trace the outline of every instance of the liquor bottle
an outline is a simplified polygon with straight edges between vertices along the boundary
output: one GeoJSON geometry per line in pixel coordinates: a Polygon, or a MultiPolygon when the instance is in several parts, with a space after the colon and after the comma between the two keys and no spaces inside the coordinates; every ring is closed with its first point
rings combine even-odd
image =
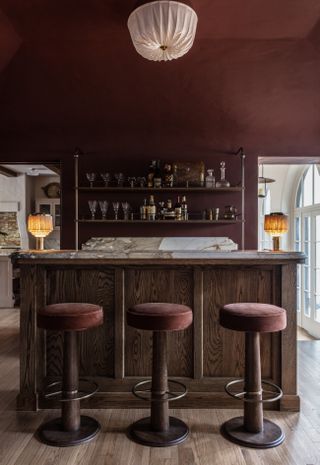
{"type": "Polygon", "coordinates": [[[147,203],[147,199],[145,198],[143,202],[143,205],[140,206],[140,219],[142,220],[146,220],[147,218],[147,214],[148,208],[147,203]]]}
{"type": "Polygon", "coordinates": [[[165,187],[173,187],[173,180],[174,178],[171,164],[167,163],[164,167],[164,174],[163,183],[165,187]]]}
{"type": "Polygon", "coordinates": [[[186,199],[186,196],[182,196],[181,208],[182,216],[182,220],[188,220],[188,207],[186,199]]]}
{"type": "Polygon", "coordinates": [[[150,194],[149,201],[147,208],[147,219],[151,221],[154,221],[156,218],[156,206],[154,200],[154,196],[150,194]]]}
{"type": "Polygon", "coordinates": [[[178,195],[177,201],[174,207],[175,215],[175,219],[177,220],[181,220],[182,218],[182,207],[180,202],[180,198],[178,195]]]}
{"type": "Polygon", "coordinates": [[[153,187],[153,182],[155,171],[156,164],[156,160],[152,160],[150,165],[149,168],[147,176],[147,187],[153,187]]]}
{"type": "Polygon", "coordinates": [[[172,220],[176,219],[175,218],[175,211],[173,207],[172,208],[172,203],[171,199],[168,199],[167,202],[165,214],[165,219],[172,220]]]}
{"type": "Polygon", "coordinates": [[[162,180],[160,164],[160,160],[156,160],[155,170],[154,172],[153,183],[153,187],[156,188],[161,188],[162,184],[162,180]]]}
{"type": "Polygon", "coordinates": [[[226,187],[230,187],[230,183],[225,178],[225,162],[221,162],[220,165],[221,177],[220,181],[217,181],[216,183],[216,187],[219,188],[226,187]]]}
{"type": "Polygon", "coordinates": [[[213,169],[209,169],[207,170],[208,174],[206,177],[205,182],[205,187],[208,188],[214,188],[215,186],[215,180],[214,171],[213,169]]]}

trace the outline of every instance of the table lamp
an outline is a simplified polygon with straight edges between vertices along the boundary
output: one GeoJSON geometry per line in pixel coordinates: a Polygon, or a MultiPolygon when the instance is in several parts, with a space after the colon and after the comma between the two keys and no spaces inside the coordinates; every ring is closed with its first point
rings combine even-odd
{"type": "Polygon", "coordinates": [[[288,232],[288,216],[280,212],[274,212],[264,216],[264,231],[268,233],[272,236],[273,244],[273,251],[280,251],[280,236],[288,232]]]}
{"type": "Polygon", "coordinates": [[[53,228],[53,221],[52,216],[48,214],[39,213],[35,213],[28,216],[28,230],[36,239],[36,250],[44,250],[44,238],[52,232],[53,228]]]}

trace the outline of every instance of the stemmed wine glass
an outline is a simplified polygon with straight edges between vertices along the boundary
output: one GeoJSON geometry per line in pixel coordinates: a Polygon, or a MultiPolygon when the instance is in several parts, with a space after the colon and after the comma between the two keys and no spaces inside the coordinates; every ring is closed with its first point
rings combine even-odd
{"type": "Polygon", "coordinates": [[[118,187],[122,187],[124,183],[124,177],[123,173],[115,173],[115,175],[114,175],[117,181],[117,183],[118,187]]]}
{"type": "Polygon", "coordinates": [[[141,189],[142,188],[145,186],[146,182],[146,178],[144,177],[138,177],[137,180],[137,182],[141,189]]]}
{"type": "Polygon", "coordinates": [[[118,220],[118,216],[119,206],[120,205],[118,201],[114,201],[116,202],[113,202],[113,206],[115,218],[113,219],[118,220]]]}
{"type": "Polygon", "coordinates": [[[108,187],[110,180],[110,174],[108,173],[100,173],[100,175],[104,182],[106,188],[107,187],[108,187]]]}
{"type": "Polygon", "coordinates": [[[135,184],[136,180],[136,177],[128,177],[128,181],[131,188],[133,188],[135,184]]]}
{"type": "Polygon", "coordinates": [[[91,214],[91,219],[94,220],[95,220],[95,215],[97,207],[97,200],[89,200],[88,203],[91,214]]]}
{"type": "Polygon", "coordinates": [[[91,173],[86,173],[86,176],[90,184],[91,189],[93,186],[93,184],[96,178],[96,173],[90,172],[91,173]]]}
{"type": "Polygon", "coordinates": [[[128,202],[122,202],[122,208],[124,215],[124,220],[128,220],[129,219],[130,205],[128,202]]]}
{"type": "Polygon", "coordinates": [[[99,205],[101,212],[102,216],[102,220],[106,220],[107,213],[108,209],[108,201],[104,200],[103,201],[99,201],[99,205]]]}

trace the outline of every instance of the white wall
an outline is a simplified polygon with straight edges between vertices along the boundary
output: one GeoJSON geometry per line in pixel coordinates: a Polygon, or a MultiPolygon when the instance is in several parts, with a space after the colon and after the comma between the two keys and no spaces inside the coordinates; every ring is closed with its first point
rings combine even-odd
{"type": "MultiPolygon", "coordinates": [[[[267,185],[270,190],[271,196],[271,212],[281,212],[287,214],[289,217],[289,232],[281,237],[281,248],[284,250],[293,250],[293,211],[295,202],[296,190],[301,176],[308,165],[264,165],[264,177],[275,179],[275,182],[267,185]]],[[[259,210],[261,207],[261,200],[259,203],[259,210]]],[[[261,167],[260,169],[260,175],[261,173],[261,167]]]]}

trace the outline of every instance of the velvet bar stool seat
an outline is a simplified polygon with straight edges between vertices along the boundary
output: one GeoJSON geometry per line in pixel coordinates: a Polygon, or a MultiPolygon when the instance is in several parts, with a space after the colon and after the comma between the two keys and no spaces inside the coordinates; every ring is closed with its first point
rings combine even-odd
{"type": "Polygon", "coordinates": [[[41,442],[53,446],[63,447],[77,445],[89,441],[94,438],[100,429],[99,423],[93,418],[86,416],[80,416],[80,400],[91,397],[98,389],[97,383],[90,383],[86,380],[80,380],[90,385],[90,392],[88,386],[79,392],[78,342],[77,338],[78,332],[102,325],[103,321],[103,310],[100,306],[84,303],[60,303],[46,306],[37,313],[37,327],[47,330],[62,331],[64,336],[63,357],[63,368],[62,383],[54,382],[46,388],[45,398],[58,398],[62,403],[62,410],[61,417],[49,421],[41,425],[37,432],[37,436],[41,442]],[[58,388],[58,391],[52,392],[51,388],[58,388]]]}
{"type": "Polygon", "coordinates": [[[185,330],[192,324],[193,316],[192,310],[184,305],[165,303],[146,303],[136,305],[127,311],[127,324],[138,329],[153,331],[153,339],[152,380],[144,381],[136,384],[132,390],[134,395],[140,399],[151,401],[151,416],[137,421],[129,427],[129,435],[134,441],[144,445],[158,447],[171,446],[183,442],[189,434],[188,426],[179,419],[169,416],[168,410],[170,401],[179,399],[185,396],[188,390],[182,383],[167,379],[167,332],[185,330]],[[183,388],[182,392],[175,394],[168,389],[171,383],[178,385],[183,388]],[[144,386],[151,385],[151,389],[140,389],[144,386]],[[150,393],[150,398],[145,394],[150,393]]]}
{"type": "Polygon", "coordinates": [[[273,383],[261,380],[260,341],[260,333],[283,331],[286,327],[286,312],[283,308],[268,304],[256,303],[233,303],[220,308],[220,325],[231,330],[245,332],[245,379],[232,381],[225,386],[226,392],[233,397],[244,401],[244,416],[230,419],[222,425],[221,432],[225,438],[242,446],[264,449],[280,445],[284,440],[284,434],[279,426],[263,417],[263,403],[279,400],[282,396],[282,389],[273,383]],[[235,394],[230,387],[244,381],[244,392],[235,394]],[[262,385],[271,386],[271,391],[262,389],[262,385]],[[272,397],[263,398],[263,392],[272,397]]]}

